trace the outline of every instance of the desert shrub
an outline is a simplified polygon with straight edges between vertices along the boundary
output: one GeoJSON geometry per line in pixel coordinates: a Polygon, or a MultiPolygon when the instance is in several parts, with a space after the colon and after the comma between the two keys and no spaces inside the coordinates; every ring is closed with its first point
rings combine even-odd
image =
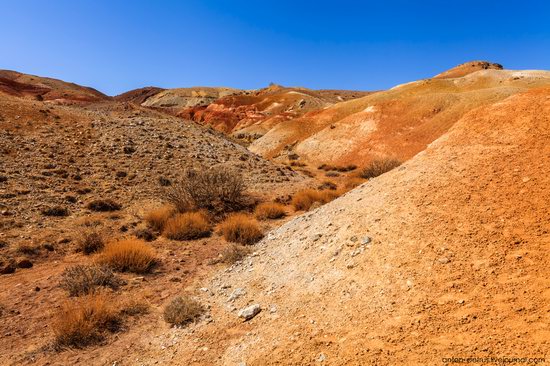
{"type": "Polygon", "coordinates": [[[365,179],[370,179],[376,177],[393,169],[401,165],[401,161],[391,158],[385,158],[379,159],[374,160],[369,164],[362,169],[359,176],[365,179]]]}
{"type": "Polygon", "coordinates": [[[45,216],[63,217],[69,215],[69,211],[66,207],[58,206],[55,206],[51,207],[44,208],[41,213],[45,216]]]}
{"type": "Polygon", "coordinates": [[[250,252],[250,248],[237,244],[231,244],[221,253],[221,257],[220,261],[224,263],[231,264],[236,263],[234,262],[240,261],[247,256],[250,252]]]}
{"type": "Polygon", "coordinates": [[[166,200],[173,205],[179,212],[183,212],[193,209],[198,210],[205,209],[212,213],[217,214],[239,210],[245,205],[245,196],[244,198],[245,184],[240,174],[226,167],[221,166],[212,168],[207,170],[189,170],[185,172],[183,180],[167,188],[165,195],[166,200]]]}
{"type": "Polygon", "coordinates": [[[40,248],[38,245],[29,243],[22,243],[17,246],[16,251],[22,254],[28,255],[30,256],[38,254],[40,252],[40,248]]]}
{"type": "Polygon", "coordinates": [[[114,201],[110,199],[97,199],[99,200],[94,200],[92,201],[87,204],[87,208],[93,211],[101,212],[105,212],[116,211],[121,209],[121,205],[114,201]]]}
{"type": "Polygon", "coordinates": [[[260,220],[273,219],[278,219],[284,217],[286,214],[285,207],[279,203],[271,202],[265,202],[267,203],[262,203],[257,206],[254,212],[255,217],[260,220]]]}
{"type": "Polygon", "coordinates": [[[167,220],[164,226],[163,235],[168,238],[174,240],[191,240],[209,236],[211,232],[211,227],[205,214],[201,212],[188,212],[186,213],[179,213],[167,220]]]}
{"type": "Polygon", "coordinates": [[[91,265],[76,265],[66,269],[63,273],[60,283],[60,286],[67,291],[68,291],[70,296],[80,296],[89,294],[96,291],[99,287],[108,287],[114,289],[116,289],[125,282],[119,278],[113,273],[111,269],[105,266],[91,265]]]}
{"type": "Polygon", "coordinates": [[[220,225],[220,231],[227,241],[245,244],[253,244],[261,239],[263,235],[261,228],[256,220],[248,215],[240,213],[236,213],[228,216],[220,225]]]}
{"type": "Polygon", "coordinates": [[[150,271],[157,262],[157,259],[153,248],[144,242],[138,239],[123,239],[125,240],[116,241],[108,243],[99,255],[97,260],[99,264],[104,264],[117,271],[123,272],[146,273],[150,271]]]}
{"type": "Polygon", "coordinates": [[[103,237],[99,232],[95,231],[89,231],[83,233],[79,241],[77,250],[82,252],[84,254],[88,255],[94,253],[103,249],[104,245],[104,241],[103,237]]]}
{"type": "Polygon", "coordinates": [[[143,300],[133,296],[126,299],[121,305],[120,313],[124,315],[134,316],[146,314],[149,312],[150,308],[149,304],[143,300]]]}
{"type": "Polygon", "coordinates": [[[101,342],[108,333],[117,331],[120,329],[122,322],[121,316],[113,304],[105,295],[99,293],[85,296],[74,301],[68,302],[62,306],[60,311],[55,318],[52,326],[55,336],[55,344],[58,348],[71,347],[81,348],[96,343],[101,342]]]}
{"type": "Polygon", "coordinates": [[[321,190],[336,190],[337,188],[337,184],[331,181],[324,181],[320,186],[319,184],[318,189],[321,190]]]}
{"type": "Polygon", "coordinates": [[[339,196],[340,192],[328,190],[324,190],[322,191],[310,189],[306,189],[298,192],[295,194],[292,200],[292,204],[296,210],[302,210],[306,211],[310,209],[315,203],[322,204],[328,203],[333,200],[339,196]]]}
{"type": "Polygon", "coordinates": [[[348,191],[355,188],[365,182],[365,181],[363,178],[359,177],[349,177],[345,182],[344,187],[346,191],[348,191]]]}
{"type": "Polygon", "coordinates": [[[155,230],[161,232],[166,222],[173,215],[175,210],[173,206],[169,205],[165,205],[158,208],[152,210],[146,214],[145,219],[150,227],[155,230]]]}
{"type": "Polygon", "coordinates": [[[196,301],[189,297],[177,296],[165,307],[163,315],[165,321],[170,324],[175,325],[182,326],[187,324],[195,320],[200,317],[204,310],[200,304],[196,301]]]}
{"type": "Polygon", "coordinates": [[[155,240],[157,236],[156,235],[150,228],[142,228],[134,231],[134,235],[136,238],[144,240],[149,242],[155,240]]]}

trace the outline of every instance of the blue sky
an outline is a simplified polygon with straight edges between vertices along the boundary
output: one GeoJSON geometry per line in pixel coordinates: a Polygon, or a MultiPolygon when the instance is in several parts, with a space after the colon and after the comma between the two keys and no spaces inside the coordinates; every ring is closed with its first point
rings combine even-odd
{"type": "Polygon", "coordinates": [[[411,1],[266,1],[160,1],[81,0],[77,1],[0,0],[0,68],[53,77],[94,87],[110,95],[143,86],[180,87],[201,85],[258,88],[273,82],[291,86],[367,90],[383,89],[401,83],[431,76],[465,61],[480,59],[498,62],[511,69],[550,69],[550,1],[411,1]]]}

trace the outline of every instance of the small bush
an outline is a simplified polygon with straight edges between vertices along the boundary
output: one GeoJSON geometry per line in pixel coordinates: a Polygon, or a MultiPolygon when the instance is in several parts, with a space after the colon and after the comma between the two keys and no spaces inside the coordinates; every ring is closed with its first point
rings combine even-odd
{"type": "Polygon", "coordinates": [[[52,325],[55,336],[55,344],[58,348],[71,347],[81,348],[96,343],[101,342],[109,332],[115,332],[120,329],[122,322],[120,314],[110,300],[104,294],[93,294],[65,304],[57,315],[52,325]]]}
{"type": "Polygon", "coordinates": [[[366,179],[370,179],[376,177],[393,169],[401,165],[401,161],[391,158],[380,159],[374,160],[369,164],[365,167],[364,167],[360,173],[360,177],[366,179]]]}
{"type": "Polygon", "coordinates": [[[120,312],[124,315],[135,316],[146,314],[149,312],[150,308],[149,304],[142,300],[132,296],[126,300],[122,303],[120,312]]]}
{"type": "Polygon", "coordinates": [[[84,255],[89,255],[98,251],[102,250],[104,247],[104,240],[101,234],[95,231],[92,231],[83,233],[78,243],[78,251],[81,251],[84,255]]]}
{"type": "Polygon", "coordinates": [[[232,244],[226,248],[221,254],[221,262],[229,264],[232,264],[238,261],[240,261],[244,258],[250,253],[250,249],[244,246],[237,244],[232,244]]]}
{"type": "Polygon", "coordinates": [[[167,220],[172,217],[175,211],[174,207],[169,205],[165,205],[160,207],[149,212],[145,217],[145,219],[151,228],[157,231],[162,231],[167,220]]]}
{"type": "Polygon", "coordinates": [[[225,221],[220,224],[220,231],[227,241],[245,244],[253,244],[258,241],[263,237],[262,231],[257,221],[248,215],[240,213],[236,213],[227,217],[225,221]]]}
{"type": "Polygon", "coordinates": [[[201,305],[196,301],[188,297],[178,296],[171,301],[165,308],[163,313],[164,319],[167,323],[174,325],[182,326],[196,320],[203,313],[203,309],[201,305]]]}
{"type": "Polygon", "coordinates": [[[359,177],[351,177],[347,179],[344,185],[345,190],[348,191],[353,189],[365,182],[365,181],[363,178],[359,177]]]}
{"type": "Polygon", "coordinates": [[[52,206],[54,207],[49,207],[42,210],[42,214],[45,216],[64,217],[69,215],[69,211],[67,208],[60,206],[52,206]]]}
{"type": "Polygon", "coordinates": [[[142,241],[137,239],[126,239],[124,240],[108,243],[97,259],[98,263],[106,265],[117,271],[123,272],[146,273],[150,271],[156,263],[157,259],[154,251],[149,245],[142,241]]]}
{"type": "Polygon", "coordinates": [[[257,206],[254,213],[256,218],[260,220],[273,219],[278,219],[286,216],[286,212],[284,206],[278,203],[270,202],[265,202],[267,203],[262,203],[257,206]]]}
{"type": "Polygon", "coordinates": [[[328,190],[324,190],[322,191],[310,189],[306,189],[298,192],[295,194],[292,200],[292,204],[296,210],[302,210],[306,211],[310,209],[315,203],[322,204],[328,203],[333,200],[339,196],[339,192],[328,190]]]}
{"type": "Polygon", "coordinates": [[[87,208],[93,211],[101,212],[105,212],[116,211],[121,209],[121,205],[114,201],[110,199],[99,199],[101,200],[96,200],[92,201],[87,204],[87,208]]]}
{"type": "Polygon", "coordinates": [[[245,187],[244,181],[239,173],[222,166],[213,168],[206,170],[189,170],[185,172],[184,179],[180,182],[171,186],[166,190],[165,195],[166,200],[172,204],[179,212],[183,212],[193,209],[197,210],[204,209],[216,215],[241,209],[245,204],[245,199],[244,195],[245,187]]]}
{"type": "Polygon", "coordinates": [[[89,294],[101,287],[108,287],[114,289],[116,289],[125,282],[120,279],[113,273],[111,269],[105,266],[91,265],[76,265],[66,269],[62,274],[62,278],[59,285],[68,292],[70,296],[80,296],[89,294]]]}
{"type": "Polygon", "coordinates": [[[337,188],[337,184],[331,181],[324,181],[320,186],[319,184],[318,189],[321,190],[336,190],[337,188]]]}
{"type": "Polygon", "coordinates": [[[190,212],[186,213],[180,213],[167,220],[164,226],[163,235],[168,238],[174,240],[192,240],[202,238],[210,235],[211,231],[211,227],[205,214],[198,212],[190,212]]]}

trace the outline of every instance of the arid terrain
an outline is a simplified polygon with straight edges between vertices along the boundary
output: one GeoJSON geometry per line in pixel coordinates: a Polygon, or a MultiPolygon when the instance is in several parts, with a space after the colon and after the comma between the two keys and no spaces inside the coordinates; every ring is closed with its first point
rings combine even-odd
{"type": "Polygon", "coordinates": [[[379,91],[314,90],[274,85],[256,90],[203,87],[169,89],[146,87],[110,97],[96,90],[63,81],[0,70],[0,280],[1,365],[444,365],[443,358],[477,356],[547,357],[550,344],[550,222],[550,71],[508,70],[495,63],[474,60],[426,79],[379,91]]]}

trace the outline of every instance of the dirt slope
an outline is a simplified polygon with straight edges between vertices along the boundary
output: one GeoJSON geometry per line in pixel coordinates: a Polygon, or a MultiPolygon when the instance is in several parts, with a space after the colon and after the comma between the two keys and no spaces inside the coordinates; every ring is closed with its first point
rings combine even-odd
{"type": "Polygon", "coordinates": [[[339,102],[352,99],[366,95],[369,92],[330,90],[312,90],[304,88],[295,88],[272,85],[266,88],[223,97],[207,105],[184,109],[178,115],[184,118],[193,120],[200,123],[211,125],[218,130],[233,134],[240,137],[258,138],[279,123],[301,116],[306,113],[324,108],[339,102]]]}
{"type": "Polygon", "coordinates": [[[166,89],[155,87],[142,87],[144,88],[135,89],[121,94],[114,97],[115,101],[126,102],[131,102],[140,105],[145,102],[149,98],[157,94],[164,91],[166,89]]]}
{"type": "MultiPolygon", "coordinates": [[[[549,349],[550,269],[547,265],[550,246],[549,206],[550,162],[550,88],[531,90],[469,112],[454,125],[448,133],[398,169],[374,179],[333,202],[293,220],[273,232],[256,247],[257,255],[218,275],[206,286],[209,292],[201,297],[212,305],[211,312],[215,322],[173,334],[177,339],[166,352],[157,352],[153,346],[139,358],[140,362],[172,360],[172,364],[269,365],[302,365],[306,364],[351,365],[440,364],[443,357],[493,356],[545,357],[549,349]],[[261,304],[262,312],[245,324],[237,318],[237,309],[253,303],[261,304]],[[226,299],[238,287],[246,293],[233,303],[226,299]]],[[[166,336],[143,341],[158,344],[166,336]]]]}
{"type": "Polygon", "coordinates": [[[72,83],[70,83],[55,79],[30,75],[8,70],[0,70],[0,93],[3,93],[15,96],[61,103],[72,102],[89,102],[105,100],[109,99],[109,97],[98,91],[92,88],[82,86],[72,83]]]}
{"type": "Polygon", "coordinates": [[[237,94],[241,92],[240,90],[231,88],[219,87],[221,88],[207,87],[193,87],[191,88],[185,88],[167,89],[159,93],[154,94],[145,100],[142,105],[147,107],[162,108],[174,113],[176,113],[183,108],[211,104],[214,100],[227,95],[237,94]]]}
{"type": "Polygon", "coordinates": [[[365,97],[337,104],[331,107],[304,115],[303,117],[283,122],[275,126],[262,137],[251,144],[250,150],[267,157],[279,157],[284,160],[288,154],[298,154],[304,161],[312,163],[353,164],[362,165],[377,157],[390,156],[405,160],[425,149],[427,145],[442,135],[463,115],[474,108],[496,102],[516,93],[538,86],[550,85],[550,71],[518,71],[487,69],[474,72],[459,78],[428,79],[401,85],[386,91],[374,93],[365,97]]]}

